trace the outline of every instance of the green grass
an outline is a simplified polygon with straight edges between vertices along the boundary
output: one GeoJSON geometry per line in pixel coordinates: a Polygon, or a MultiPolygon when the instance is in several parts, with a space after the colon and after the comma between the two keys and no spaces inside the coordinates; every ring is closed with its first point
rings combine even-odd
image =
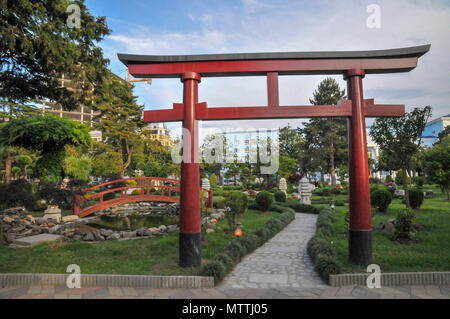
{"type": "MultiPolygon", "coordinates": [[[[42,244],[34,247],[24,248],[9,248],[7,244],[0,244],[0,273],[65,273],[68,264],[78,264],[81,268],[81,272],[85,274],[118,274],[141,275],[196,275],[199,268],[182,268],[178,266],[178,233],[170,233],[161,237],[145,238],[123,241],[109,241],[92,244],[81,242],[69,242],[62,245],[48,244],[42,244]]],[[[228,229],[227,223],[223,220],[218,223],[216,231],[207,235],[206,240],[202,245],[202,254],[204,260],[212,259],[217,253],[222,253],[225,247],[234,238],[233,234],[227,233],[228,229]]],[[[254,230],[262,226],[265,222],[279,213],[271,212],[262,214],[254,210],[249,210],[240,218],[244,233],[254,230]]]]}
{"type": "MultiPolygon", "coordinates": [[[[450,271],[450,202],[445,201],[446,196],[442,195],[438,187],[426,185],[423,190],[433,189],[435,198],[425,199],[420,209],[415,211],[416,216],[414,224],[424,224],[424,229],[417,232],[416,238],[420,240],[418,244],[406,245],[390,240],[391,234],[373,231],[373,263],[378,264],[383,272],[409,272],[432,271],[450,271]]],[[[335,207],[334,235],[329,239],[333,242],[339,260],[343,266],[343,273],[362,272],[367,270],[363,267],[352,265],[348,260],[348,239],[345,233],[344,220],[345,213],[348,209],[348,203],[343,207],[335,207]]],[[[372,226],[376,227],[380,222],[385,222],[391,218],[396,218],[397,213],[405,208],[400,199],[394,199],[388,209],[388,213],[373,213],[372,226]]]]}

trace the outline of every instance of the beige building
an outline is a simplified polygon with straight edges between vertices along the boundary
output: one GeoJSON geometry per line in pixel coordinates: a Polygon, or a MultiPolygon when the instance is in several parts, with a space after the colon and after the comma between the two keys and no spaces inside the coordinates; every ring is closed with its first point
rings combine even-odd
{"type": "Polygon", "coordinates": [[[167,127],[165,123],[151,123],[145,129],[145,130],[150,131],[149,137],[153,140],[158,140],[163,146],[167,146],[169,147],[173,146],[174,142],[170,136],[170,131],[167,127]]]}

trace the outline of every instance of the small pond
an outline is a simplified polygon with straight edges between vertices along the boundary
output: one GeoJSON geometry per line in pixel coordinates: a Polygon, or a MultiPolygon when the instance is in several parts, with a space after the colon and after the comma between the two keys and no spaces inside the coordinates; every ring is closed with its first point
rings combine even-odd
{"type": "Polygon", "coordinates": [[[100,228],[114,230],[114,231],[135,230],[145,227],[145,228],[158,227],[161,225],[168,225],[179,224],[179,217],[163,214],[151,214],[147,215],[130,215],[125,217],[117,216],[110,216],[104,215],[98,220],[87,225],[94,227],[100,229],[100,228]]]}

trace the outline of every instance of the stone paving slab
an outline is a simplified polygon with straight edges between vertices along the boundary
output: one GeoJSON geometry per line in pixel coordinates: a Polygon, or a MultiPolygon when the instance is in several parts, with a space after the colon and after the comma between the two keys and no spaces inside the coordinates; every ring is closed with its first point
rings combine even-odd
{"type": "Polygon", "coordinates": [[[295,219],[284,229],[258,249],[243,258],[217,288],[220,289],[241,288],[285,288],[289,287],[298,288],[312,288],[325,287],[326,285],[314,270],[314,266],[306,250],[307,242],[315,234],[317,215],[297,213],[295,219]]]}
{"type": "Polygon", "coordinates": [[[60,237],[59,235],[49,234],[44,233],[42,234],[21,238],[13,241],[13,244],[19,246],[28,246],[28,247],[37,245],[46,242],[52,242],[57,241],[60,237]]]}

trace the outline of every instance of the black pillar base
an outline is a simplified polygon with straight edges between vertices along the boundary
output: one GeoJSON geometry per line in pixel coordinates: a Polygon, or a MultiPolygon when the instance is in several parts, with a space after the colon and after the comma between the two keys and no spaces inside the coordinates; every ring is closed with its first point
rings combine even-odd
{"type": "Polygon", "coordinates": [[[350,262],[354,264],[367,266],[372,263],[372,230],[349,230],[349,256],[350,262]]]}
{"type": "Polygon", "coordinates": [[[179,263],[181,267],[192,267],[201,265],[201,233],[196,233],[190,234],[184,233],[180,233],[179,240],[179,255],[180,261],[179,263]]]}

